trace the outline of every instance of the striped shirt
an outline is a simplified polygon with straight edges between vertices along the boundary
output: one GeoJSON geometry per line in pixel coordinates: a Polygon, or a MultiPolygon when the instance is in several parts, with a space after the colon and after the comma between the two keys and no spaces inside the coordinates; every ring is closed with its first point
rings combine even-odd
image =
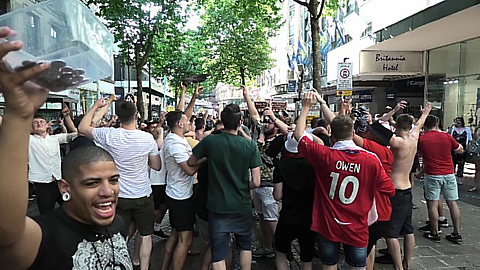
{"type": "Polygon", "coordinates": [[[151,185],[148,173],[149,168],[148,163],[148,157],[158,155],[158,146],[151,134],[138,130],[128,130],[121,128],[94,128],[93,133],[93,140],[112,155],[120,175],[119,184],[120,187],[119,198],[139,198],[149,196],[152,192],[151,185]]]}

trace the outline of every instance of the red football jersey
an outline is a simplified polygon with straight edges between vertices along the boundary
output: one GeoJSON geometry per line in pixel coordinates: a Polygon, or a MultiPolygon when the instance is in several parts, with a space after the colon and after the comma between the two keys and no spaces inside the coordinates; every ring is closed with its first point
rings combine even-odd
{"type": "Polygon", "coordinates": [[[454,165],[452,159],[451,151],[458,149],[460,145],[451,135],[444,132],[433,130],[435,131],[429,131],[420,136],[419,141],[419,150],[423,156],[425,173],[431,175],[443,175],[454,174],[454,165]]]}
{"type": "MultiPolygon", "coordinates": [[[[389,148],[381,145],[373,141],[367,139],[363,139],[364,144],[363,145],[364,149],[373,153],[378,157],[387,175],[390,176],[392,170],[393,160],[393,154],[389,148]]],[[[378,221],[388,221],[390,220],[392,208],[391,207],[391,203],[388,196],[383,195],[376,191],[375,197],[375,201],[378,215],[378,221]]]]}
{"type": "Polygon", "coordinates": [[[344,243],[356,247],[366,247],[368,242],[368,225],[367,220],[369,211],[372,207],[375,193],[378,192],[387,196],[394,196],[395,190],[392,182],[386,174],[378,158],[373,154],[357,146],[351,141],[344,141],[338,142],[331,148],[316,144],[305,136],[299,142],[298,149],[314,169],[316,178],[312,222],[311,229],[331,241],[344,243]]]}

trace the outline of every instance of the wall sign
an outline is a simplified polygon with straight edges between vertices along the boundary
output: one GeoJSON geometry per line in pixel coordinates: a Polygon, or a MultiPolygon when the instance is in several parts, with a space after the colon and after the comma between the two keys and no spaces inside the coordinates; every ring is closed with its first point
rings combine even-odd
{"type": "Polygon", "coordinates": [[[406,52],[402,51],[360,51],[360,74],[369,73],[385,73],[389,74],[402,73],[423,73],[423,59],[422,52],[410,51],[406,52]]]}

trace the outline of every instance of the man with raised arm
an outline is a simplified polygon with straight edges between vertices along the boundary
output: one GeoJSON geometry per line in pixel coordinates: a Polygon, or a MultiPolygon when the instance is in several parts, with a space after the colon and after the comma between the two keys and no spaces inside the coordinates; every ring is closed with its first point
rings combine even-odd
{"type": "MultiPolygon", "coordinates": [[[[320,144],[316,144],[304,134],[308,112],[317,99],[322,107],[327,106],[317,93],[310,92],[305,94],[302,101],[303,107],[297,123],[294,135],[299,142],[297,151],[304,156],[314,169],[316,178],[311,230],[319,234],[320,244],[320,255],[323,265],[323,269],[335,269],[339,259],[340,243],[344,247],[346,259],[350,269],[362,269],[366,266],[368,235],[368,215],[373,205],[375,192],[388,196],[394,195],[394,188],[392,182],[386,174],[378,158],[373,154],[355,145],[352,139],[354,134],[353,127],[353,120],[347,116],[334,117],[331,121],[332,142],[336,142],[331,149],[320,144]]],[[[326,110],[325,118],[332,119],[333,113],[326,110]]]]}
{"type": "MultiPolygon", "coordinates": [[[[8,68],[6,62],[0,61],[0,91],[4,94],[6,107],[3,124],[0,130],[0,191],[0,213],[7,218],[0,219],[0,260],[2,269],[118,269],[132,270],[132,266],[125,241],[120,233],[124,228],[122,220],[114,214],[119,190],[118,183],[118,172],[111,156],[105,151],[97,147],[86,147],[73,151],[65,157],[62,166],[62,177],[57,184],[65,202],[62,207],[46,216],[31,218],[26,216],[28,201],[27,171],[29,139],[32,121],[36,111],[43,105],[48,96],[48,90],[29,81],[49,69],[48,64],[41,64],[22,71],[15,72],[8,68]]],[[[18,41],[1,43],[0,48],[0,60],[9,52],[21,50],[23,44],[18,41]]],[[[5,38],[16,33],[3,26],[0,30],[0,38],[5,38]]]]}
{"type": "Polygon", "coordinates": [[[158,142],[156,142],[151,134],[141,131],[137,129],[137,111],[135,106],[132,102],[126,101],[122,102],[118,107],[116,112],[121,122],[121,128],[95,128],[91,126],[94,115],[97,110],[107,106],[103,99],[95,103],[83,118],[79,126],[79,132],[85,135],[89,139],[93,140],[113,156],[120,175],[119,183],[120,187],[120,191],[116,213],[123,218],[127,228],[129,228],[133,219],[141,237],[140,247],[134,250],[133,261],[134,265],[139,265],[142,270],[148,269],[152,247],[152,235],[154,231],[154,203],[152,194],[151,183],[148,173],[149,167],[156,170],[161,170],[161,162],[158,150],[158,142]]]}
{"type": "Polygon", "coordinates": [[[39,115],[34,116],[32,125],[33,135],[30,135],[29,146],[29,181],[35,185],[37,204],[41,214],[46,214],[54,210],[56,202],[62,203],[61,197],[57,185],[57,181],[62,179],[61,168],[61,162],[60,145],[71,141],[77,135],[77,131],[70,116],[70,111],[66,106],[62,111],[67,129],[70,133],[63,133],[55,135],[50,135],[47,131],[48,125],[43,117],[39,115]]]}
{"type": "Polygon", "coordinates": [[[395,196],[391,198],[392,212],[389,229],[387,232],[387,242],[388,248],[393,260],[395,269],[409,269],[415,245],[412,222],[412,211],[413,207],[411,185],[409,178],[415,155],[417,152],[417,147],[420,131],[424,123],[432,108],[431,103],[427,102],[420,118],[412,129],[413,117],[407,114],[403,114],[397,117],[396,122],[396,135],[390,139],[390,145],[394,158],[391,175],[390,175],[396,190],[395,196]],[[404,258],[402,262],[400,246],[398,239],[400,235],[404,235],[404,258]]]}

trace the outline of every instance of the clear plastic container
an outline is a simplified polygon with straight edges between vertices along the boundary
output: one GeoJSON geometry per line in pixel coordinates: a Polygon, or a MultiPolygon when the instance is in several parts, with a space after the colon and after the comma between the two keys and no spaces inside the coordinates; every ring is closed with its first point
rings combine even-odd
{"type": "MultiPolygon", "coordinates": [[[[113,74],[113,52],[114,40],[113,36],[102,22],[84,4],[77,0],[49,0],[0,16],[0,26],[7,26],[17,31],[18,35],[6,38],[10,40],[21,40],[24,44],[23,50],[16,52],[10,53],[3,59],[14,69],[23,69],[36,63],[49,62],[54,68],[50,70],[35,82],[47,87],[54,91],[58,91],[109,77],[113,74]]],[[[0,39],[0,43],[6,40],[0,39]]]]}

